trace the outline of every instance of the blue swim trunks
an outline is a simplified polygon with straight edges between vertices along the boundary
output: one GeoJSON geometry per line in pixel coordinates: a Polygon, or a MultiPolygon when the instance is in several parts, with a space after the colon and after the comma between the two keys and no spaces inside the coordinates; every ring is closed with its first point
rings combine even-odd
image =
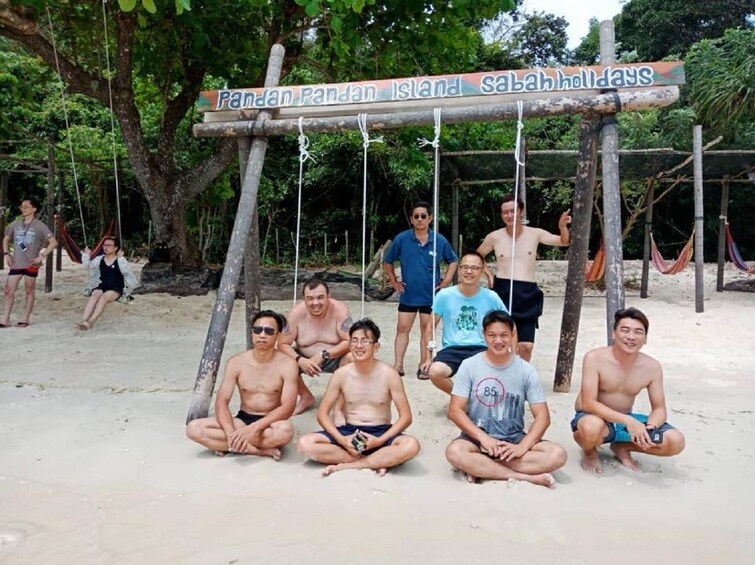
{"type": "MultiPolygon", "coordinates": [[[[376,437],[380,437],[386,433],[390,428],[392,424],[376,425],[353,425],[348,423],[337,427],[338,432],[343,436],[347,437],[354,434],[358,430],[376,437]]],[[[333,436],[324,430],[317,431],[326,436],[332,444],[338,445],[338,443],[333,436]]],[[[398,434],[400,435],[389,438],[382,447],[389,445],[398,437],[404,434],[398,434]]],[[[368,455],[375,452],[377,450],[375,449],[363,451],[362,455],[368,455]]]]}
{"type": "MultiPolygon", "coordinates": [[[[603,439],[603,443],[624,442],[631,442],[631,437],[625,425],[620,423],[604,422],[609,430],[608,435],[603,439]]],[[[571,428],[573,432],[577,432],[577,425],[580,419],[590,413],[585,411],[577,410],[574,417],[571,422],[571,428]]],[[[638,413],[631,413],[628,415],[641,422],[646,423],[649,416],[638,413]]],[[[676,429],[666,422],[656,429],[660,432],[664,433],[669,430],[676,429]]]]}

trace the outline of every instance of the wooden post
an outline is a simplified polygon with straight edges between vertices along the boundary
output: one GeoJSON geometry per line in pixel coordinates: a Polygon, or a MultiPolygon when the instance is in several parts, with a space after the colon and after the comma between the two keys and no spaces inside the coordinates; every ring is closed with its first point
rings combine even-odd
{"type": "MultiPolygon", "coordinates": [[[[252,344],[251,338],[252,330],[251,318],[261,309],[261,288],[258,274],[260,265],[259,256],[259,224],[258,209],[255,205],[247,241],[247,251],[244,260],[245,314],[246,312],[245,326],[246,330],[245,337],[247,348],[251,348],[252,344]]],[[[242,182],[248,163],[248,158],[253,138],[247,137],[239,138],[238,146],[240,174],[242,182]]]]}
{"type": "MultiPolygon", "coordinates": [[[[49,226],[54,226],[54,195],[55,175],[54,144],[50,141],[48,141],[47,195],[46,218],[46,224],[49,226]]],[[[48,253],[45,258],[45,285],[44,289],[45,293],[50,293],[53,289],[53,257],[48,253]]]]}
{"type": "MultiPolygon", "coordinates": [[[[62,170],[58,172],[58,177],[59,185],[57,199],[57,205],[56,209],[58,214],[62,213],[63,208],[65,185],[65,174],[62,170]]],[[[62,234],[58,234],[57,223],[54,229],[58,241],[58,245],[56,248],[56,271],[58,272],[62,271],[62,261],[63,245],[61,241],[62,234]]]]}
{"type": "MultiPolygon", "coordinates": [[[[603,115],[602,138],[602,168],[605,246],[606,258],[605,280],[606,284],[606,303],[607,341],[610,346],[612,342],[612,328],[614,312],[624,307],[622,230],[621,225],[621,204],[618,145],[618,126],[615,113],[603,115]]],[[[602,66],[615,64],[615,49],[614,28],[612,20],[605,20],[600,23],[600,57],[602,66]]]]}
{"type": "Polygon", "coordinates": [[[348,265],[349,263],[349,243],[348,230],[346,230],[344,235],[345,237],[345,264],[348,265]]]}
{"type": "Polygon", "coordinates": [[[568,392],[570,387],[577,341],[585,280],[585,267],[587,262],[594,190],[597,167],[597,151],[601,117],[595,114],[581,116],[574,198],[572,204],[572,223],[570,231],[571,239],[559,345],[553,389],[557,392],[568,392]]]}
{"type": "MultiPolygon", "coordinates": [[[[257,136],[252,142],[238,206],[222,276],[195,383],[193,396],[187,416],[187,423],[197,418],[207,416],[219,367],[228,326],[234,303],[241,266],[245,253],[253,214],[256,208],[257,196],[264,159],[268,143],[267,138],[257,136]]],[[[266,87],[276,86],[280,78],[285,51],[282,45],[276,43],[271,49],[265,82],[266,87]]],[[[261,111],[257,120],[264,120],[270,117],[270,112],[261,111]]]]}
{"type": "Polygon", "coordinates": [[[694,195],[695,229],[694,249],[695,259],[695,313],[704,313],[704,250],[703,239],[704,235],[703,216],[703,177],[702,160],[703,156],[702,145],[702,126],[696,124],[693,128],[693,151],[694,195]]]}
{"type": "Polygon", "coordinates": [[[384,252],[391,246],[392,240],[389,239],[380,247],[374,255],[370,263],[365,270],[365,277],[367,278],[372,277],[377,270],[382,265],[384,252]]]}
{"type": "Polygon", "coordinates": [[[724,179],[722,183],[721,202],[720,208],[719,223],[718,256],[717,281],[716,290],[722,293],[724,285],[724,273],[726,249],[726,230],[728,209],[729,191],[729,175],[724,175],[724,179]]]}
{"type": "Polygon", "coordinates": [[[651,246],[651,242],[650,238],[652,230],[654,201],[654,191],[655,179],[651,179],[646,200],[647,205],[646,210],[644,231],[643,263],[642,268],[641,283],[640,298],[648,298],[649,270],[649,265],[651,246]]]}
{"type": "Polygon", "coordinates": [[[518,180],[519,191],[519,195],[524,204],[524,212],[522,218],[522,223],[527,226],[529,222],[527,215],[527,200],[526,179],[525,166],[526,168],[525,158],[526,142],[524,137],[521,136],[519,148],[519,160],[525,164],[520,165],[518,162],[516,167],[518,180]]]}
{"type": "Polygon", "coordinates": [[[452,233],[451,242],[457,255],[461,253],[459,234],[459,203],[460,197],[459,192],[460,183],[458,181],[454,181],[451,186],[452,192],[452,233]]]}
{"type": "Polygon", "coordinates": [[[327,234],[324,234],[324,255],[327,261],[328,256],[327,245],[327,234]]]}
{"type": "MultiPolygon", "coordinates": [[[[4,235],[6,227],[5,214],[4,215],[5,210],[8,205],[8,183],[9,173],[3,170],[0,174],[0,235],[4,235]]],[[[4,254],[0,258],[0,269],[5,269],[5,257],[4,254]]]]}

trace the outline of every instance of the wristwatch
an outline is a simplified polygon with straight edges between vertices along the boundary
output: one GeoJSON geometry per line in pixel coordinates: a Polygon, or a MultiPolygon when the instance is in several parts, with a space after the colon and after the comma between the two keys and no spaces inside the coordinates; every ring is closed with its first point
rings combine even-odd
{"type": "Polygon", "coordinates": [[[326,361],[330,359],[331,357],[331,356],[328,350],[323,350],[321,354],[323,360],[326,361]]]}

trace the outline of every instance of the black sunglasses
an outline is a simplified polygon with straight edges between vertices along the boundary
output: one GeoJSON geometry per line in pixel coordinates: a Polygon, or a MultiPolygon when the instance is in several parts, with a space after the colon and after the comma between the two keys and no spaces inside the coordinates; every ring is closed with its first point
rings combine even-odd
{"type": "Polygon", "coordinates": [[[428,218],[428,214],[415,214],[414,216],[413,214],[413,219],[416,219],[423,220],[428,218]]]}
{"type": "Polygon", "coordinates": [[[254,334],[258,335],[264,332],[265,334],[269,336],[273,336],[276,332],[277,330],[275,328],[267,326],[253,326],[252,330],[254,334]]]}

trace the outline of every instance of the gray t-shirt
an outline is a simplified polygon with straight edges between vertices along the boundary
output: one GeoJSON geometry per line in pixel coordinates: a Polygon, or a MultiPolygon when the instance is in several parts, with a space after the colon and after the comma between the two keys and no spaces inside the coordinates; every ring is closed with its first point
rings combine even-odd
{"type": "Polygon", "coordinates": [[[524,417],[525,401],[531,404],[546,402],[545,394],[534,366],[516,356],[509,365],[501,367],[494,366],[488,363],[484,351],[464,360],[454,378],[453,395],[468,398],[467,413],[474,424],[496,439],[518,443],[525,434],[524,425],[524,417]]]}
{"type": "Polygon", "coordinates": [[[42,247],[46,245],[49,239],[53,234],[51,230],[42,222],[36,218],[28,225],[25,224],[23,218],[12,222],[7,228],[5,233],[11,240],[13,244],[14,269],[25,269],[32,265],[32,261],[38,256],[42,247]]]}

